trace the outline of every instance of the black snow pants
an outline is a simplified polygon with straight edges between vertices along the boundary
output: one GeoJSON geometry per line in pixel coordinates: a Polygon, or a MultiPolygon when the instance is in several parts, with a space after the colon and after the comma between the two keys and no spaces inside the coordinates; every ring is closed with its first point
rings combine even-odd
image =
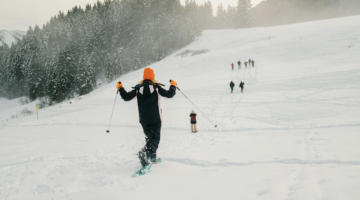
{"type": "Polygon", "coordinates": [[[158,148],[160,140],[161,125],[161,121],[160,123],[154,124],[145,124],[141,123],[145,136],[146,143],[144,147],[145,150],[150,154],[151,158],[156,158],[156,152],[158,148]]]}

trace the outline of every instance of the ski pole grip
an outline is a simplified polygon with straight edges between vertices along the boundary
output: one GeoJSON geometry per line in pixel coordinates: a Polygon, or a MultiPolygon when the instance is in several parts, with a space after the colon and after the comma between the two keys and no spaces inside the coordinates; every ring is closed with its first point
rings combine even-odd
{"type": "MultiPolygon", "coordinates": [[[[179,87],[176,86],[176,88],[180,91],[179,87]]],[[[172,79],[171,81],[171,78],[169,82],[171,83],[172,79]]]]}

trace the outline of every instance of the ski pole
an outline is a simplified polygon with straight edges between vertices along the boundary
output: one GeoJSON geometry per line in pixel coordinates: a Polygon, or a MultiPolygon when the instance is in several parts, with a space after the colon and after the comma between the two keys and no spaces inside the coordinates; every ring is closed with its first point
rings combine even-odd
{"type": "MultiPolygon", "coordinates": [[[[181,91],[179,87],[176,88],[184,95],[184,97],[188,99],[190,103],[191,103],[200,111],[211,124],[215,126],[216,129],[217,125],[216,125],[202,112],[189,98],[181,91]]],[[[170,81],[171,83],[171,80],[170,81]]]]}
{"type": "Polygon", "coordinates": [[[118,95],[118,91],[117,90],[116,96],[114,102],[113,108],[110,120],[108,128],[109,129],[105,132],[109,133],[111,131],[109,130],[112,118],[115,106],[116,100],[118,95]]]}

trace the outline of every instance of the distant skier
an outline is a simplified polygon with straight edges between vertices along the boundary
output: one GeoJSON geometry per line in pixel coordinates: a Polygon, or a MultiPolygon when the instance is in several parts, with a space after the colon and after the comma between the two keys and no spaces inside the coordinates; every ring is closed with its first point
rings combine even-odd
{"type": "Polygon", "coordinates": [[[235,85],[233,81],[232,80],[230,84],[231,92],[232,93],[233,93],[233,89],[235,85]]]}
{"type": "Polygon", "coordinates": [[[196,113],[194,111],[193,109],[190,115],[191,121],[190,120],[192,133],[194,133],[198,132],[196,126],[196,122],[197,124],[196,119],[196,113]]]}
{"type": "Polygon", "coordinates": [[[177,83],[173,80],[171,81],[169,90],[163,89],[160,85],[155,79],[155,75],[153,70],[149,68],[145,68],[143,76],[143,80],[137,85],[136,85],[132,91],[128,92],[125,90],[121,82],[118,82],[116,87],[120,92],[121,97],[126,101],[129,101],[136,97],[137,97],[138,107],[140,122],[144,131],[146,144],[138,153],[138,155],[140,162],[144,167],[150,164],[149,161],[151,162],[156,161],[156,152],[158,148],[160,140],[160,136],[162,120],[162,111],[160,107],[160,95],[164,97],[171,98],[176,94],[177,83]]]}
{"type": "Polygon", "coordinates": [[[232,66],[232,70],[234,70],[234,63],[232,63],[231,66],[232,66]]]}
{"type": "Polygon", "coordinates": [[[249,59],[249,63],[248,61],[249,65],[250,68],[251,63],[251,59],[249,59]]]}
{"type": "Polygon", "coordinates": [[[253,59],[252,61],[252,65],[254,68],[254,63],[255,63],[253,59]]]}
{"type": "Polygon", "coordinates": [[[244,63],[246,68],[247,68],[247,64],[249,63],[246,62],[244,63]]]}
{"type": "Polygon", "coordinates": [[[241,93],[243,93],[243,91],[245,83],[241,81],[240,85],[239,86],[241,89],[241,93]]]}
{"type": "Polygon", "coordinates": [[[238,68],[241,69],[241,63],[242,62],[238,61],[238,68]]]}

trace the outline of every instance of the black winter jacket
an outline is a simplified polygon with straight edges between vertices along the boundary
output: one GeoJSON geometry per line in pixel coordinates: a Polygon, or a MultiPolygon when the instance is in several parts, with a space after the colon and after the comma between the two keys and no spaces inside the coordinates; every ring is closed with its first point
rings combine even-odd
{"type": "Polygon", "coordinates": [[[232,88],[236,85],[232,82],[230,84],[231,89],[232,88]]]}
{"type": "Polygon", "coordinates": [[[239,86],[241,88],[243,88],[245,84],[246,83],[241,82],[239,86]]]}
{"type": "Polygon", "coordinates": [[[139,113],[140,123],[145,124],[154,124],[162,122],[162,111],[160,105],[160,95],[164,97],[171,98],[176,94],[176,88],[171,85],[168,91],[164,89],[157,84],[150,81],[145,80],[142,84],[136,85],[132,91],[128,92],[122,87],[119,91],[120,91],[120,96],[126,101],[130,101],[137,95],[138,109],[139,113]]]}

